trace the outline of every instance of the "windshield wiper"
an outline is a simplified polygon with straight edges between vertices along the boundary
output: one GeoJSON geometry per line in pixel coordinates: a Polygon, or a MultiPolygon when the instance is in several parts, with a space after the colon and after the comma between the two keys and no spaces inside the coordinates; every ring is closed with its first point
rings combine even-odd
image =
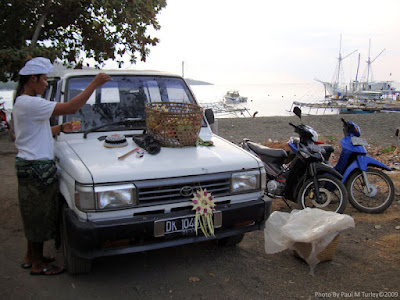
{"type": "Polygon", "coordinates": [[[84,132],[83,138],[86,138],[89,133],[92,132],[96,131],[105,127],[116,125],[130,125],[134,123],[143,122],[145,122],[145,120],[141,118],[130,118],[123,120],[110,123],[96,127],[90,129],[84,132]]]}

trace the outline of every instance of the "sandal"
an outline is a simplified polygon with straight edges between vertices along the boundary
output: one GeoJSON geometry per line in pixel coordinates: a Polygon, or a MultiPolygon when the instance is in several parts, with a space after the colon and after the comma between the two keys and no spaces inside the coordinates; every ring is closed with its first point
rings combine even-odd
{"type": "MultiPolygon", "coordinates": [[[[45,257],[45,255],[42,259],[43,262],[46,263],[50,263],[55,261],[55,257],[45,257]]],[[[32,266],[32,264],[27,264],[23,263],[22,265],[21,263],[21,268],[26,269],[30,269],[32,266]]]]}
{"type": "Polygon", "coordinates": [[[50,266],[44,268],[40,271],[39,272],[35,272],[31,271],[30,274],[33,275],[58,275],[63,273],[64,271],[65,273],[65,269],[54,265],[50,265],[50,266]],[[51,273],[47,273],[47,272],[57,269],[58,269],[58,272],[51,273]]]}

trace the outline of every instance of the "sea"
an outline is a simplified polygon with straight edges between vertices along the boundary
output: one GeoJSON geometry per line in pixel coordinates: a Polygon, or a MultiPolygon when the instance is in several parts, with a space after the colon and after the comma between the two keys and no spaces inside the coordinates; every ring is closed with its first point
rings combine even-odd
{"type": "MultiPolygon", "coordinates": [[[[236,117],[263,116],[289,116],[293,115],[292,110],[293,102],[299,102],[314,103],[324,100],[325,96],[324,88],[322,84],[317,82],[309,83],[288,83],[268,84],[220,85],[192,85],[191,87],[199,103],[204,107],[215,105],[223,101],[223,96],[230,90],[235,90],[239,91],[240,95],[248,98],[247,102],[238,104],[231,105],[227,108],[236,108],[237,113],[222,113],[216,117],[236,117]]],[[[338,113],[334,112],[320,110],[311,112],[314,114],[333,113],[338,113]]]]}
{"type": "MultiPolygon", "coordinates": [[[[235,90],[239,91],[240,95],[248,98],[247,102],[238,104],[233,104],[226,108],[216,114],[217,119],[218,118],[264,116],[289,116],[293,115],[292,111],[293,102],[316,102],[324,99],[324,88],[322,84],[317,82],[311,82],[307,83],[293,83],[261,84],[225,84],[203,85],[191,85],[191,88],[198,102],[204,108],[221,108],[224,95],[230,90],[235,90]]],[[[5,108],[9,114],[12,110],[12,105],[14,90],[0,90],[0,103],[4,102],[5,108]]],[[[313,111],[312,114],[333,114],[338,112],[320,109],[320,111],[313,111]]]]}

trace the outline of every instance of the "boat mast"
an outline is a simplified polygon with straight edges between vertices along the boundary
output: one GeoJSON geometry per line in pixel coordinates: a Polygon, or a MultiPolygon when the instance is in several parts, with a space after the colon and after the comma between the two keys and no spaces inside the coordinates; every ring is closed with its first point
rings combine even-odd
{"type": "MultiPolygon", "coordinates": [[[[342,61],[357,51],[359,50],[357,49],[352,52],[344,57],[342,57],[341,52],[342,39],[342,35],[340,35],[340,44],[339,51],[338,64],[336,78],[333,84],[334,89],[337,91],[338,91],[340,82],[340,77],[342,61]]],[[[347,88],[346,89],[347,91],[347,88]]]]}
{"type": "Polygon", "coordinates": [[[341,52],[342,39],[342,35],[340,35],[340,40],[339,51],[338,64],[338,68],[335,81],[334,84],[334,88],[337,89],[340,81],[339,82],[340,78],[340,72],[342,59],[341,52]]]}
{"type": "Polygon", "coordinates": [[[358,79],[358,75],[360,63],[360,52],[358,58],[358,63],[357,68],[355,80],[357,83],[358,79]]]}
{"type": "Polygon", "coordinates": [[[367,65],[367,74],[366,83],[368,87],[369,77],[370,72],[371,74],[371,82],[373,81],[372,66],[371,66],[374,61],[387,49],[383,49],[371,62],[370,56],[371,44],[371,39],[369,39],[369,49],[367,65]]]}
{"type": "Polygon", "coordinates": [[[358,83],[358,77],[360,62],[360,52],[358,56],[358,61],[356,74],[355,79],[352,86],[352,91],[353,93],[357,92],[358,88],[359,88],[358,83]]]}

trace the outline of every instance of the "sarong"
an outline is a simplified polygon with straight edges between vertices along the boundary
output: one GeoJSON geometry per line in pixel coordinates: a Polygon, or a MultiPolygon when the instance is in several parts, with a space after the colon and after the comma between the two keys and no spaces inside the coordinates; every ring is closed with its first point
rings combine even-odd
{"type": "Polygon", "coordinates": [[[26,238],[31,242],[42,242],[53,239],[59,242],[59,227],[60,213],[59,190],[59,186],[56,167],[54,160],[25,160],[17,157],[15,160],[15,166],[18,179],[18,191],[19,205],[26,238]]]}

